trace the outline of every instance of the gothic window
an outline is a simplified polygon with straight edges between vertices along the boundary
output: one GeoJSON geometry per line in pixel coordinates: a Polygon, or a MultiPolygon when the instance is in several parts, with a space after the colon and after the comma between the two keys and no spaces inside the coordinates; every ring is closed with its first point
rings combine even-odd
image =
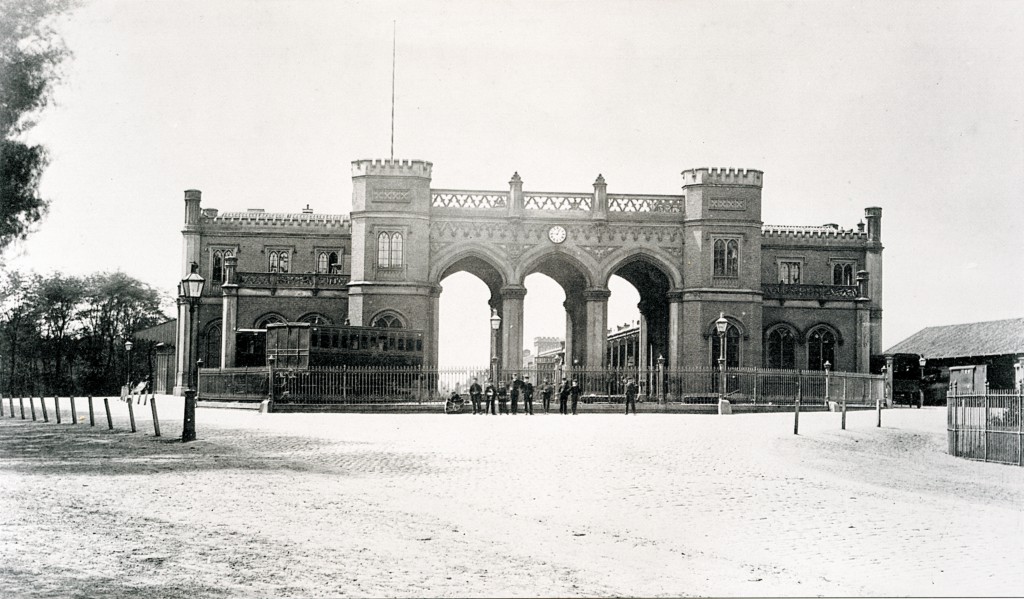
{"type": "Polygon", "coordinates": [[[205,333],[202,354],[204,364],[204,368],[221,368],[221,353],[222,333],[221,324],[218,322],[211,325],[207,328],[205,333]]]}
{"type": "Polygon", "coordinates": [[[335,272],[338,261],[338,254],[339,253],[325,250],[318,253],[317,262],[317,273],[325,274],[335,272]]]}
{"type": "Polygon", "coordinates": [[[779,261],[778,265],[779,273],[779,282],[783,284],[797,284],[801,283],[801,275],[802,265],[800,261],[779,261]]]}
{"type": "Polygon", "coordinates": [[[827,328],[820,327],[813,330],[808,339],[808,369],[813,370],[824,370],[824,363],[828,361],[833,368],[836,364],[836,358],[835,354],[836,340],[835,334],[827,328]]]}
{"type": "Polygon", "coordinates": [[[785,327],[778,327],[769,332],[766,339],[765,358],[767,368],[780,369],[792,369],[796,367],[795,356],[795,338],[791,331],[785,327]]]}
{"type": "MultiPolygon", "coordinates": [[[[726,330],[725,341],[725,364],[727,368],[739,367],[739,348],[740,334],[738,328],[731,323],[726,330]]],[[[721,353],[721,338],[716,331],[711,336],[711,364],[714,369],[718,368],[719,360],[721,353]]]]}
{"type": "Polygon", "coordinates": [[[400,317],[394,313],[389,312],[380,315],[374,320],[372,326],[378,328],[394,328],[398,329],[405,327],[400,317]]]}
{"type": "Polygon", "coordinates": [[[257,329],[266,329],[267,325],[271,324],[286,323],[287,321],[282,316],[275,314],[268,314],[256,320],[255,327],[257,329]]]}
{"type": "Polygon", "coordinates": [[[378,268],[400,268],[403,264],[403,237],[402,233],[393,231],[385,231],[378,234],[378,268]]]}
{"type": "Polygon", "coordinates": [[[299,322],[307,323],[319,326],[328,326],[332,325],[332,321],[324,315],[316,313],[310,313],[299,318],[299,322]]]}
{"type": "Polygon", "coordinates": [[[852,264],[848,263],[836,263],[833,267],[833,285],[843,285],[850,286],[854,285],[854,268],[852,264]]]}
{"type": "Polygon", "coordinates": [[[218,250],[213,252],[213,262],[211,276],[213,283],[218,284],[223,283],[224,279],[223,264],[223,260],[224,256],[223,252],[218,250]]]}
{"type": "Polygon", "coordinates": [[[290,272],[289,267],[289,250],[271,250],[267,252],[268,254],[268,272],[275,272],[286,273],[290,272]]]}
{"type": "Polygon", "coordinates": [[[738,277],[738,241],[735,239],[716,239],[713,246],[714,250],[714,276],[719,277],[738,277]]]}

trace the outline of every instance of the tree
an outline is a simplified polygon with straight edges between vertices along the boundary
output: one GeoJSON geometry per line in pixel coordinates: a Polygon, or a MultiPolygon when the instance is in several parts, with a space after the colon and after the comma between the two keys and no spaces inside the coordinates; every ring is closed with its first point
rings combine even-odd
{"type": "Polygon", "coordinates": [[[76,0],[0,0],[0,247],[2,249],[17,239],[24,239],[45,213],[49,203],[39,195],[39,182],[47,161],[45,147],[26,143],[18,138],[35,124],[34,119],[50,100],[53,84],[59,77],[58,67],[70,53],[53,26],[53,18],[76,5],[76,0]]]}
{"type": "Polygon", "coordinates": [[[16,271],[6,273],[6,278],[0,281],[0,345],[5,351],[7,359],[6,370],[6,380],[0,382],[0,391],[10,394],[23,391],[25,377],[19,366],[24,362],[23,346],[28,344],[35,336],[33,325],[33,312],[31,299],[33,292],[30,286],[30,280],[16,271]]]}
{"type": "Polygon", "coordinates": [[[60,391],[65,391],[65,383],[71,379],[70,372],[65,373],[65,363],[64,358],[68,348],[68,337],[79,320],[86,291],[85,282],[79,278],[58,273],[47,277],[39,277],[34,287],[33,303],[37,312],[39,324],[44,336],[44,340],[49,347],[48,355],[53,361],[52,369],[46,370],[52,381],[52,387],[60,391]]]}

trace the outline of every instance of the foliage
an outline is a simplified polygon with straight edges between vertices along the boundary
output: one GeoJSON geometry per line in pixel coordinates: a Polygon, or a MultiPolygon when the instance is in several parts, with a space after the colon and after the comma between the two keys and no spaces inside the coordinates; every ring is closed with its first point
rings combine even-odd
{"type": "Polygon", "coordinates": [[[53,83],[59,79],[59,66],[70,53],[53,26],[53,19],[76,4],[75,0],[0,0],[0,250],[16,239],[23,239],[46,212],[47,201],[39,195],[39,181],[47,162],[45,148],[25,143],[18,138],[35,124],[35,117],[50,101],[53,83]]]}
{"type": "MultiPolygon", "coordinates": [[[[162,309],[163,298],[156,289],[121,272],[95,274],[82,278],[58,273],[44,276],[10,272],[0,282],[0,351],[4,357],[0,364],[0,394],[114,393],[127,378],[142,379],[149,370],[144,358],[136,360],[134,369],[129,374],[123,343],[137,332],[168,319],[162,309]]],[[[144,344],[139,344],[140,356],[145,348],[144,344]]]]}

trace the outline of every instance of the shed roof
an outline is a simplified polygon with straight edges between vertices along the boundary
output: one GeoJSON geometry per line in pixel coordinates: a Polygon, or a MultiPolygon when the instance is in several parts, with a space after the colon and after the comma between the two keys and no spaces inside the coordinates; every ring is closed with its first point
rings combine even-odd
{"type": "Polygon", "coordinates": [[[177,322],[175,318],[169,320],[149,328],[137,331],[133,335],[134,339],[147,340],[157,342],[161,342],[169,346],[174,346],[175,342],[176,326],[177,322]]]}
{"type": "Polygon", "coordinates": [[[1024,354],[1024,318],[931,327],[925,328],[888,349],[885,354],[909,353],[937,359],[973,356],[986,356],[1012,354],[1024,354]]]}

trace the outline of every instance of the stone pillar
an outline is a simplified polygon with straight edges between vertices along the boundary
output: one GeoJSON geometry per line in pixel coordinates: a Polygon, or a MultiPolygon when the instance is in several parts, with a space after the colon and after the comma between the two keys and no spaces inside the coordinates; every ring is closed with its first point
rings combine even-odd
{"type": "Polygon", "coordinates": [[[202,265],[200,253],[200,230],[201,208],[201,191],[192,189],[184,191],[185,209],[185,218],[184,227],[182,231],[183,237],[182,271],[181,279],[191,273],[191,264],[195,262],[202,265]]]}
{"type": "Polygon", "coordinates": [[[890,408],[893,406],[893,395],[894,387],[893,383],[894,379],[894,355],[885,355],[886,369],[884,380],[884,392],[885,394],[883,400],[886,406],[890,408]]]}
{"type": "Polygon", "coordinates": [[[682,304],[684,293],[682,290],[672,290],[667,295],[667,299],[669,303],[668,357],[667,366],[670,370],[679,370],[682,366],[682,339],[683,333],[682,304]]]}
{"type": "Polygon", "coordinates": [[[855,346],[856,352],[854,370],[856,372],[866,373],[870,372],[871,336],[870,308],[868,299],[863,298],[859,298],[855,300],[856,312],[856,333],[855,346]]]}
{"type": "Polygon", "coordinates": [[[523,317],[524,299],[527,291],[525,287],[519,286],[506,286],[501,289],[502,311],[502,323],[501,327],[502,339],[502,371],[509,374],[520,371],[522,367],[523,327],[523,317]]]}
{"type": "Polygon", "coordinates": [[[562,303],[565,310],[565,339],[563,363],[567,366],[572,366],[575,347],[573,336],[574,327],[573,316],[574,312],[569,303],[567,300],[562,303]]]}
{"type": "Polygon", "coordinates": [[[592,219],[600,221],[607,221],[608,210],[607,185],[603,175],[599,174],[593,185],[594,189],[594,193],[593,208],[591,214],[592,219]]]}
{"type": "Polygon", "coordinates": [[[516,217],[522,217],[524,210],[523,186],[521,178],[516,171],[509,182],[510,188],[509,216],[516,217]]]}
{"type": "Polygon", "coordinates": [[[440,313],[439,302],[441,291],[441,286],[436,286],[429,292],[428,303],[428,310],[430,338],[428,344],[427,353],[425,357],[425,365],[429,367],[437,367],[439,358],[439,329],[440,313]]]}
{"type": "Polygon", "coordinates": [[[649,368],[649,362],[648,349],[649,343],[647,326],[648,328],[648,323],[645,315],[641,311],[639,321],[638,347],[636,356],[637,366],[640,370],[645,370],[649,368]]]}
{"type": "Polygon", "coordinates": [[[233,256],[227,256],[224,263],[225,271],[225,280],[221,287],[222,291],[222,331],[221,368],[235,367],[236,347],[236,337],[238,310],[238,290],[236,269],[237,265],[237,258],[233,256]]]}
{"type": "Polygon", "coordinates": [[[604,365],[607,340],[607,307],[610,290],[601,288],[589,288],[582,293],[586,308],[586,339],[585,364],[588,369],[601,369],[604,365]]]}
{"type": "Polygon", "coordinates": [[[189,333],[190,318],[188,301],[178,297],[177,302],[177,317],[175,373],[173,394],[181,397],[188,386],[187,376],[188,358],[192,345],[189,333]]]}

